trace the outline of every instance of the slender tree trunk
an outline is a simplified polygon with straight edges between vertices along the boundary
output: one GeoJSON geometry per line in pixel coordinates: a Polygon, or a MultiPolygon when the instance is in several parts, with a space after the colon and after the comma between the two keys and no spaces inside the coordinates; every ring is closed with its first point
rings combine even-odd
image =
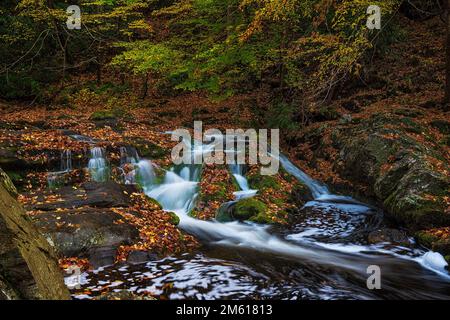
{"type": "Polygon", "coordinates": [[[146,73],[143,84],[142,96],[142,100],[144,100],[147,96],[148,91],[148,87],[149,73],[146,73]]]}
{"type": "Polygon", "coordinates": [[[446,21],[447,27],[446,42],[445,47],[446,45],[446,75],[445,94],[445,102],[447,106],[444,108],[449,111],[450,97],[450,0],[446,0],[446,21]]]}

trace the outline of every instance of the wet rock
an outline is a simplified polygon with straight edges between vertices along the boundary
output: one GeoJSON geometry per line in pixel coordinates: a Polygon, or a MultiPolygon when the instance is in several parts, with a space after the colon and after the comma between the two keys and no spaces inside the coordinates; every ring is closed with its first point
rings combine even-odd
{"type": "Polygon", "coordinates": [[[129,144],[131,145],[138,150],[139,155],[143,157],[143,158],[154,159],[160,159],[170,154],[170,149],[165,149],[154,143],[144,139],[138,138],[134,138],[129,140],[129,144]]]}
{"type": "Polygon", "coordinates": [[[123,222],[122,217],[110,209],[93,208],[85,207],[85,208],[48,212],[37,214],[34,218],[36,226],[48,237],[52,240],[59,252],[65,256],[70,257],[87,255],[92,257],[93,249],[103,248],[113,248],[115,249],[121,245],[129,245],[135,242],[139,239],[139,231],[133,226],[123,222]]]}
{"type": "Polygon", "coordinates": [[[215,219],[219,222],[223,223],[230,222],[234,221],[233,214],[232,214],[234,206],[235,206],[237,202],[233,201],[232,202],[228,202],[221,205],[216,214],[215,219]]]}
{"type": "Polygon", "coordinates": [[[436,252],[440,252],[445,256],[450,256],[450,227],[445,227],[443,228],[439,228],[427,230],[422,230],[416,233],[415,237],[418,243],[436,252]]]}
{"type": "Polygon", "coordinates": [[[11,184],[6,176],[2,173],[0,187],[0,298],[7,299],[70,299],[69,293],[64,283],[63,276],[59,268],[54,250],[46,240],[33,225],[23,209],[20,205],[3,186],[11,184]]]}
{"type": "Polygon", "coordinates": [[[297,183],[294,187],[291,193],[290,199],[296,206],[296,207],[300,208],[309,201],[312,201],[314,198],[312,194],[310,189],[305,185],[301,183],[297,183]]]}
{"type": "Polygon", "coordinates": [[[157,260],[158,258],[157,254],[147,251],[131,251],[128,256],[127,261],[128,263],[133,264],[140,264],[148,262],[157,260]]]}
{"type": "Polygon", "coordinates": [[[28,163],[24,160],[18,157],[15,152],[8,148],[0,146],[0,165],[4,170],[8,170],[23,169],[29,167],[28,163]]]}
{"type": "Polygon", "coordinates": [[[103,182],[104,183],[94,182],[90,182],[83,184],[81,188],[75,189],[69,186],[60,188],[55,192],[59,195],[59,201],[52,202],[48,203],[40,201],[36,204],[28,207],[29,210],[53,211],[59,208],[69,209],[87,206],[100,208],[123,207],[129,206],[129,195],[137,191],[136,187],[132,185],[121,185],[113,181],[103,182]]]}
{"type": "Polygon", "coordinates": [[[95,247],[88,250],[87,257],[89,261],[90,266],[95,269],[99,268],[100,267],[109,266],[114,264],[116,259],[117,250],[115,247],[107,246],[101,247],[95,247]]]}
{"type": "Polygon", "coordinates": [[[406,233],[402,231],[396,229],[384,228],[385,229],[381,229],[371,232],[368,236],[368,242],[371,244],[375,244],[380,243],[387,242],[404,246],[408,246],[410,243],[409,239],[406,233]]]}

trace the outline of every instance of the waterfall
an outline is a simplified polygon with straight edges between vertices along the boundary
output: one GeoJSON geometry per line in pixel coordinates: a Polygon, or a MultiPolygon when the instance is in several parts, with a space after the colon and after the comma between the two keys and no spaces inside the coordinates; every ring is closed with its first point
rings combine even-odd
{"type": "MultiPolygon", "coordinates": [[[[193,206],[197,191],[197,182],[184,179],[184,178],[172,171],[167,171],[163,184],[147,192],[147,195],[159,201],[165,210],[174,211],[182,215],[187,215],[187,214],[193,206]]],[[[188,170],[189,170],[189,167],[184,167],[188,170]]]]}
{"type": "Polygon", "coordinates": [[[155,177],[156,177],[153,166],[152,162],[149,160],[140,160],[136,165],[135,174],[137,183],[144,189],[144,192],[151,189],[155,182],[155,177]]]}
{"type": "Polygon", "coordinates": [[[68,172],[72,170],[72,154],[71,150],[64,150],[61,154],[61,171],[66,172],[68,172]]]}
{"type": "Polygon", "coordinates": [[[135,164],[139,162],[140,160],[140,158],[137,151],[134,147],[128,146],[124,146],[126,147],[120,147],[121,165],[122,166],[126,164],[135,164]]]}
{"type": "Polygon", "coordinates": [[[291,162],[284,155],[280,154],[279,159],[281,164],[285,170],[303,183],[310,189],[312,193],[314,198],[319,198],[330,194],[328,188],[324,185],[313,179],[306,174],[298,168],[291,162]]]}
{"type": "Polygon", "coordinates": [[[236,200],[240,200],[246,198],[252,197],[256,195],[258,191],[249,188],[248,181],[245,177],[244,174],[244,166],[241,164],[231,164],[230,167],[231,172],[233,175],[241,190],[233,193],[235,197],[236,200]]]}
{"type": "Polygon", "coordinates": [[[47,172],[47,182],[49,189],[56,189],[62,186],[66,183],[66,174],[73,169],[72,162],[72,151],[67,149],[61,152],[60,159],[60,171],[52,172],[47,172]]]}
{"type": "Polygon", "coordinates": [[[95,147],[90,150],[91,156],[88,165],[89,172],[92,180],[98,182],[104,182],[109,180],[110,176],[110,171],[105,154],[104,149],[99,147],[95,147]]]}

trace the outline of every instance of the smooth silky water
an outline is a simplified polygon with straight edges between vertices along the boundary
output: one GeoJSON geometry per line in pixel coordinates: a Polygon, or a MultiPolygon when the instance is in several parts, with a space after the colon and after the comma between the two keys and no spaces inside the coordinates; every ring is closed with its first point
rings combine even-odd
{"type": "MultiPolygon", "coordinates": [[[[326,186],[312,179],[281,155],[280,162],[284,169],[309,187],[315,199],[304,206],[298,215],[298,221],[291,227],[285,228],[238,222],[221,223],[214,221],[200,221],[187,215],[195,203],[201,171],[199,166],[179,166],[167,172],[163,184],[153,186],[154,174],[148,161],[140,164],[143,183],[146,194],[160,202],[164,209],[178,214],[180,218],[180,228],[200,239],[203,245],[199,252],[183,254],[141,264],[105,267],[83,274],[83,290],[88,289],[94,296],[107,286],[112,290],[129,290],[136,293],[149,292],[160,298],[171,299],[417,299],[450,299],[450,278],[441,255],[419,249],[412,241],[409,248],[389,244],[369,245],[364,240],[369,232],[379,226],[381,219],[380,211],[348,197],[331,194],[326,186]],[[381,290],[368,290],[366,283],[368,276],[367,267],[374,264],[381,268],[381,290]]],[[[231,168],[243,192],[249,192],[248,184],[240,167],[231,168]]],[[[76,299],[91,298],[83,294],[75,295],[76,299]]]]}

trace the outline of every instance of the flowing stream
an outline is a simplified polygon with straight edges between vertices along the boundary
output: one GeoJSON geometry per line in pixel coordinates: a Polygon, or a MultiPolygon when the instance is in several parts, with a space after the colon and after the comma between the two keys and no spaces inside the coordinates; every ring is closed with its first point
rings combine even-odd
{"type": "MultiPolygon", "coordinates": [[[[235,222],[201,221],[187,215],[195,204],[201,171],[199,166],[179,166],[166,173],[163,183],[155,185],[150,163],[140,161],[138,165],[146,194],[159,201],[165,210],[175,212],[180,218],[180,228],[202,240],[203,246],[200,252],[170,257],[137,265],[125,265],[120,268],[106,267],[84,274],[84,287],[94,293],[107,285],[113,290],[126,289],[135,292],[149,291],[158,296],[173,299],[242,299],[246,298],[267,299],[404,299],[426,298],[445,299],[450,298],[450,277],[442,256],[432,252],[427,252],[415,245],[411,238],[411,246],[402,247],[387,243],[372,245],[366,244],[367,233],[380,225],[381,217],[379,210],[346,196],[333,195],[326,186],[309,177],[281,154],[280,162],[284,169],[309,187],[315,199],[301,208],[296,224],[287,229],[251,223],[235,222]],[[367,267],[376,265],[381,269],[381,290],[368,290],[367,285],[367,267]]],[[[242,191],[235,194],[238,199],[256,194],[257,190],[250,190],[242,167],[235,165],[230,168],[242,191]]],[[[80,299],[89,297],[80,295],[80,299]]]]}

